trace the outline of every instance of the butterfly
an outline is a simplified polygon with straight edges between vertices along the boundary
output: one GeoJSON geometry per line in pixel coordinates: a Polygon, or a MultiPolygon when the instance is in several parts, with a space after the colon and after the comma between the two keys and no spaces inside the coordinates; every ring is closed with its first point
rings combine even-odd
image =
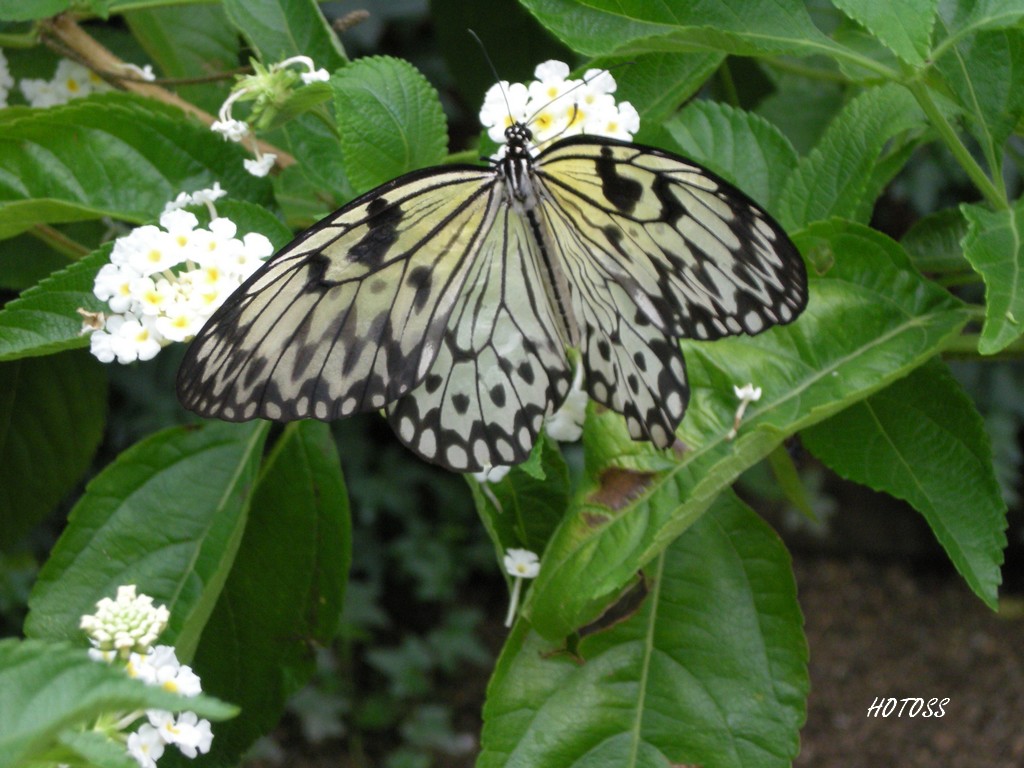
{"type": "Polygon", "coordinates": [[[749,197],[708,170],[668,151],[585,134],[557,139],[534,157],[530,127],[517,121],[505,129],[505,153],[490,166],[452,165],[411,172],[360,196],[303,233],[270,259],[215,312],[191,343],[178,373],[177,388],[182,405],[201,415],[236,421],[263,418],[279,421],[313,418],[328,421],[381,408],[400,441],[423,459],[460,473],[519,463],[528,457],[547,417],[561,406],[570,391],[574,364],[582,366],[588,397],[624,416],[631,437],[670,447],[688,404],[689,390],[679,339],[711,340],[734,334],[755,334],[797,318],[807,302],[807,274],[801,257],[781,227],[749,197]]]}

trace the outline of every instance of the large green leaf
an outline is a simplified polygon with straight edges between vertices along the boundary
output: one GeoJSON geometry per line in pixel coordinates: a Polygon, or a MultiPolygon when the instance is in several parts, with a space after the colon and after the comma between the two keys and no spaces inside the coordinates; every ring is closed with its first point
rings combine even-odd
{"type": "Polygon", "coordinates": [[[868,222],[875,199],[889,179],[889,174],[876,175],[875,171],[883,161],[886,152],[891,152],[890,139],[907,130],[923,125],[923,116],[908,91],[898,85],[885,85],[865,91],[847,105],[833,121],[814,149],[800,161],[784,187],[778,206],[783,224],[789,229],[796,229],[833,216],[868,222]]]}
{"type": "Polygon", "coordinates": [[[626,54],[656,51],[708,50],[747,55],[788,51],[803,53],[823,53],[835,45],[814,26],[804,4],[795,0],[728,0],[712,3],[666,3],[655,0],[588,0],[582,3],[574,0],[524,0],[524,5],[550,30],[572,48],[589,55],[626,54]]]}
{"type": "Polygon", "coordinates": [[[176,711],[187,709],[209,719],[222,720],[238,712],[234,707],[204,695],[185,699],[181,696],[131,678],[121,669],[89,659],[83,646],[75,647],[62,643],[49,643],[36,640],[21,641],[9,639],[0,641],[0,768],[29,765],[32,760],[39,760],[65,736],[92,725],[97,714],[138,711],[149,708],[176,711]]]}
{"type": "Polygon", "coordinates": [[[873,0],[833,0],[836,6],[860,23],[902,60],[914,66],[922,65],[930,52],[932,31],[935,21],[938,0],[906,0],[896,3],[880,3],[873,0]]]}
{"type": "Polygon", "coordinates": [[[316,66],[332,71],[344,65],[346,59],[340,43],[321,13],[315,0],[224,0],[224,6],[229,18],[239,32],[268,65],[293,56],[304,55],[312,58],[316,66]]]}
{"type": "Polygon", "coordinates": [[[703,164],[737,186],[769,210],[773,210],[780,195],[785,181],[797,163],[797,155],[789,141],[772,125],[763,118],[717,102],[699,101],[690,105],[665,124],[665,128],[683,154],[703,164]]]}
{"type": "Polygon", "coordinates": [[[961,210],[969,225],[962,244],[965,257],[983,278],[986,286],[985,320],[978,347],[981,354],[995,354],[1022,335],[1024,325],[1024,197],[1005,210],[991,211],[977,205],[962,204],[961,210]]]}
{"type": "Polygon", "coordinates": [[[790,765],[798,749],[798,730],[804,719],[807,688],[807,651],[789,556],[772,530],[729,492],[646,568],[649,592],[637,613],[610,629],[586,636],[574,650],[580,659],[558,651],[521,621],[508,639],[491,681],[485,706],[480,768],[509,768],[568,765],[578,768],[658,766],[699,764],[721,768],[767,768],[790,765]]]}
{"type": "Polygon", "coordinates": [[[407,172],[440,163],[446,155],[447,140],[444,115],[437,92],[409,62],[389,57],[367,57],[355,62],[336,73],[330,80],[334,93],[336,119],[341,135],[341,150],[349,180],[356,191],[365,191],[407,172]]]}
{"type": "Polygon", "coordinates": [[[29,3],[24,0],[0,0],[0,21],[28,21],[47,18],[58,14],[66,10],[71,4],[71,0],[33,0],[29,3]]]}
{"type": "Polygon", "coordinates": [[[801,433],[804,443],[817,456],[840,475],[905,500],[921,512],[967,583],[991,608],[996,609],[1006,525],[1005,508],[993,470],[991,449],[981,417],[968,397],[943,365],[935,360],[878,393],[801,433]]]}
{"type": "Polygon", "coordinates": [[[867,227],[837,221],[816,225],[796,240],[815,263],[832,262],[824,276],[811,278],[809,307],[794,324],[754,337],[734,337],[710,343],[684,343],[692,396],[675,451],[666,454],[628,439],[621,417],[613,413],[593,414],[585,431],[588,483],[553,536],[542,558],[543,567],[524,608],[536,630],[548,638],[564,637],[591,619],[629,582],[633,575],[698,518],[722,490],[742,471],[771,452],[786,436],[838,412],[912,371],[946,346],[968,319],[969,313],[948,294],[917,275],[899,245],[867,227]],[[732,389],[749,381],[762,388],[764,397],[748,409],[737,439],[728,440],[737,403],[732,389]]]}
{"type": "Polygon", "coordinates": [[[266,462],[254,491],[246,529],[232,570],[204,632],[194,660],[205,690],[241,706],[246,715],[218,728],[211,759],[234,764],[255,739],[271,730],[278,722],[288,697],[306,682],[316,666],[309,644],[327,645],[334,639],[351,555],[348,503],[338,457],[328,425],[307,420],[287,426],[266,462]]]}
{"type": "Polygon", "coordinates": [[[245,425],[214,423],[168,429],[132,446],[89,483],[37,580],[29,600],[30,613],[25,624],[26,635],[51,639],[80,638],[79,619],[101,598],[114,595],[119,585],[133,584],[168,607],[172,615],[162,640],[176,645],[180,658],[189,660],[229,572],[244,528],[249,501],[268,426],[264,421],[245,425]]]}
{"type": "Polygon", "coordinates": [[[0,364],[0,518],[0,548],[15,546],[29,530],[54,509],[55,505],[79,483],[102,437],[106,410],[106,379],[101,365],[83,353],[67,353],[0,364]]]}
{"type": "Polygon", "coordinates": [[[232,196],[268,207],[271,202],[271,187],[268,179],[257,179],[242,169],[243,150],[193,121],[185,120],[182,112],[122,93],[102,94],[44,110],[26,110],[20,118],[4,123],[0,136],[0,238],[12,236],[37,224],[96,219],[106,216],[138,223],[157,217],[167,203],[183,191],[194,191],[218,181],[232,196]]]}
{"type": "Polygon", "coordinates": [[[1024,113],[1024,29],[982,31],[963,40],[938,61],[937,65],[958,105],[966,116],[968,128],[978,141],[986,157],[990,174],[1002,174],[1004,143],[1016,128],[1024,113]]]}

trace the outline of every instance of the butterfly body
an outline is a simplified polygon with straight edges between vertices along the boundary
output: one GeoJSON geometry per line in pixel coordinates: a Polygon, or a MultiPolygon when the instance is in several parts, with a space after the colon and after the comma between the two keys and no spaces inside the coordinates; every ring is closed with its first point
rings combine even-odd
{"type": "Polygon", "coordinates": [[[566,400],[573,376],[569,350],[577,350],[590,398],[624,415],[631,435],[667,448],[687,406],[688,388],[678,338],[711,339],[738,333],[752,334],[795,319],[807,301],[804,263],[779,226],[745,195],[707,171],[673,154],[612,139],[578,136],[557,141],[534,158],[529,128],[516,122],[506,130],[506,153],[490,167],[445,166],[407,174],[353,201],[287,245],[224,303],[194,340],[179,371],[178,390],[183,404],[201,414],[230,420],[315,418],[329,420],[382,408],[400,440],[425,459],[460,472],[525,460],[545,420],[566,400]]]}

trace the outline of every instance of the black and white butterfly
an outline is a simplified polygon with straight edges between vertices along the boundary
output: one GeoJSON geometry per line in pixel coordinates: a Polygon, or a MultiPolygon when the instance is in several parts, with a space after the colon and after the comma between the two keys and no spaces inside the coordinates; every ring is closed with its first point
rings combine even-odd
{"type": "Polygon", "coordinates": [[[624,416],[632,438],[670,447],[687,406],[689,391],[679,339],[709,340],[735,334],[754,334],[795,319],[807,302],[807,279],[803,260],[780,226],[743,193],[705,169],[669,152],[612,139],[579,135],[555,141],[534,158],[529,127],[518,122],[507,127],[505,156],[490,166],[442,166],[409,173],[359,197],[297,237],[229,297],[192,342],[177,377],[181,403],[201,415],[236,421],[261,418],[283,421],[313,418],[327,421],[381,408],[401,441],[422,458],[461,473],[527,459],[546,418],[565,401],[573,378],[572,359],[580,360],[589,397],[624,416]]]}

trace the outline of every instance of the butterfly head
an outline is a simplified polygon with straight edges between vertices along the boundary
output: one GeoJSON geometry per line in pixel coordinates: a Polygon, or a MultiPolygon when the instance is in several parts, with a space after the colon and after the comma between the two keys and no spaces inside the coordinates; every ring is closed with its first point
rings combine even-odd
{"type": "Polygon", "coordinates": [[[504,133],[506,145],[506,156],[511,157],[524,157],[529,156],[529,148],[532,143],[533,138],[533,134],[526,124],[521,122],[514,122],[505,129],[504,133]]]}

